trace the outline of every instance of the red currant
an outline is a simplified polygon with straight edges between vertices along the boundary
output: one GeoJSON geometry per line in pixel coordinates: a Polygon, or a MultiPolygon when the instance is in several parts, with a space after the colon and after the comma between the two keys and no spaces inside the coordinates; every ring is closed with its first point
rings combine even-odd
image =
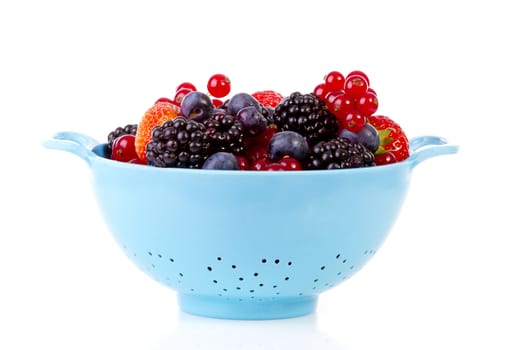
{"type": "Polygon", "coordinates": [[[354,110],[347,113],[342,121],[344,129],[346,129],[352,132],[357,132],[361,130],[365,124],[366,122],[366,117],[361,114],[357,111],[354,110]]]}
{"type": "Polygon", "coordinates": [[[328,91],[341,90],[344,88],[345,79],[342,73],[341,73],[337,71],[332,71],[325,76],[325,83],[328,90],[328,91]]]}
{"type": "Polygon", "coordinates": [[[248,160],[245,157],[241,156],[236,156],[239,165],[239,169],[242,170],[249,170],[250,168],[248,160]]]}
{"type": "Polygon", "coordinates": [[[327,105],[330,112],[334,114],[338,119],[343,119],[347,113],[355,108],[353,99],[343,92],[335,96],[332,103],[327,105]]]}
{"type": "Polygon", "coordinates": [[[314,91],[313,91],[316,96],[322,100],[325,100],[326,96],[329,92],[325,83],[321,83],[314,88],[314,91]]]}
{"type": "Polygon", "coordinates": [[[174,102],[178,104],[180,106],[183,99],[188,93],[194,91],[188,88],[182,88],[178,90],[177,91],[174,98],[174,102]]]}
{"type": "Polygon", "coordinates": [[[334,100],[338,95],[343,94],[344,94],[344,92],[340,90],[335,90],[337,91],[331,91],[327,93],[324,101],[328,107],[332,104],[333,104],[334,100]]]}
{"type": "Polygon", "coordinates": [[[135,135],[130,134],[126,134],[119,137],[113,142],[112,148],[111,159],[114,160],[124,162],[128,162],[137,157],[135,146],[135,135]]]}
{"type": "Polygon", "coordinates": [[[218,108],[223,105],[224,102],[222,100],[215,98],[213,98],[212,101],[213,106],[216,108],[218,108]]]}
{"type": "Polygon", "coordinates": [[[385,165],[394,163],[397,161],[395,155],[391,152],[386,152],[386,153],[375,155],[375,164],[378,165],[385,165]]]}
{"type": "Polygon", "coordinates": [[[254,137],[254,140],[256,144],[266,147],[268,146],[269,142],[274,134],[278,132],[278,128],[273,124],[271,125],[266,127],[266,129],[261,133],[254,137]]]}
{"type": "Polygon", "coordinates": [[[266,166],[264,170],[269,171],[283,171],[285,170],[283,166],[279,163],[271,163],[266,166]]]}
{"type": "Polygon", "coordinates": [[[301,170],[303,169],[301,164],[297,159],[290,157],[285,157],[278,161],[278,163],[283,167],[283,170],[291,171],[296,170],[301,170]]]}
{"type": "Polygon", "coordinates": [[[245,153],[246,158],[247,158],[250,163],[253,163],[259,160],[268,158],[267,147],[257,144],[255,144],[255,145],[249,148],[245,153]]]}
{"type": "Polygon", "coordinates": [[[269,164],[267,159],[260,159],[251,164],[251,165],[250,169],[253,170],[261,171],[266,170],[266,169],[268,165],[269,164]]]}
{"type": "Polygon", "coordinates": [[[344,90],[347,95],[353,98],[358,98],[362,96],[366,93],[368,88],[368,84],[366,80],[361,76],[357,75],[355,75],[348,77],[348,78],[345,82],[344,90]]]}
{"type": "Polygon", "coordinates": [[[158,100],[156,100],[154,104],[156,104],[162,102],[172,103],[174,102],[170,99],[165,97],[163,97],[159,98],[158,100]]]}
{"type": "Polygon", "coordinates": [[[373,94],[373,95],[377,97],[377,94],[374,89],[373,89],[369,87],[367,91],[367,93],[373,94]]]}
{"type": "Polygon", "coordinates": [[[187,88],[193,91],[197,91],[196,87],[191,83],[189,82],[183,82],[176,88],[176,92],[177,91],[183,88],[187,88]]]}
{"type": "Polygon", "coordinates": [[[364,72],[357,70],[351,72],[347,75],[346,80],[353,76],[359,76],[363,78],[366,82],[368,86],[370,86],[370,82],[368,77],[364,72]]]}
{"type": "Polygon", "coordinates": [[[222,98],[226,96],[230,93],[231,86],[231,82],[227,76],[223,74],[214,74],[208,81],[207,86],[208,92],[213,96],[217,98],[222,98]]]}
{"type": "Polygon", "coordinates": [[[378,107],[378,101],[377,96],[373,93],[367,92],[364,96],[360,97],[357,101],[357,107],[358,111],[362,113],[364,115],[369,116],[373,114],[377,111],[378,107]]]}

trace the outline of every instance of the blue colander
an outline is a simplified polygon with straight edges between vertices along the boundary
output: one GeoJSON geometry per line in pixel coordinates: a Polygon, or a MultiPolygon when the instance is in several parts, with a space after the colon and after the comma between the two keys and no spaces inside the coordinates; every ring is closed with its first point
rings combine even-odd
{"type": "Polygon", "coordinates": [[[347,280],[369,261],[384,242],[399,214],[409,187],[412,170],[422,161],[435,156],[456,153],[459,148],[439,137],[425,136],[412,139],[410,143],[412,154],[407,160],[390,165],[356,169],[280,172],[234,171],[160,168],[113,161],[105,158],[104,146],[85,134],[62,131],[43,143],[46,147],[70,152],[85,160],[92,174],[92,186],[103,217],[116,241],[135,265],[158,282],[176,291],[181,309],[186,312],[209,317],[237,319],[273,319],[299,316],[314,312],[319,294],[347,280]],[[388,198],[386,207],[379,198],[388,198]]]}

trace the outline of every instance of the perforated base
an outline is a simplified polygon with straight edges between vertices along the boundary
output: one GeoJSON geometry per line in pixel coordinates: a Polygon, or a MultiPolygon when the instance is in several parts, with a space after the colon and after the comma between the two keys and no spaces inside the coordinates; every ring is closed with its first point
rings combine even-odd
{"type": "Polygon", "coordinates": [[[315,311],[317,303],[317,296],[313,296],[270,298],[247,299],[227,298],[186,294],[179,294],[178,299],[182,311],[192,314],[207,317],[226,319],[253,320],[263,320],[289,318],[303,316],[311,313],[315,311]]]}

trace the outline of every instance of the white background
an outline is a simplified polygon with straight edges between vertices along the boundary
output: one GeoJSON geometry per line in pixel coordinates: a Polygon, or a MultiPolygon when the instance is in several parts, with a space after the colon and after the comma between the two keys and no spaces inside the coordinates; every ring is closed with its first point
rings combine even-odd
{"type": "MultiPolygon", "coordinates": [[[[513,349],[513,316],[511,198],[512,89],[511,12],[506,9],[507,1],[331,1],[295,2],[169,1],[2,1],[0,5],[0,116],[1,125],[0,218],[0,349],[322,349],[351,350],[384,349],[513,349]],[[111,129],[138,121],[146,109],[160,96],[172,97],[176,85],[188,80],[203,88],[210,74],[221,72],[230,76],[234,91],[276,90],[286,94],[296,90],[308,93],[331,69],[346,72],[356,69],[366,71],[380,99],[379,112],[397,120],[411,137],[426,134],[442,135],[462,147],[458,155],[432,159],[415,168],[409,196],[390,237],[370,263],[352,279],[322,295],[315,315],[289,320],[262,322],[240,322],[205,319],[179,313],[174,292],[164,288],[136,269],[113,242],[100,216],[90,188],[87,165],[75,156],[43,149],[39,143],[59,130],[81,131],[103,141],[111,129]]],[[[386,205],[386,198],[375,198],[386,205]]]]}

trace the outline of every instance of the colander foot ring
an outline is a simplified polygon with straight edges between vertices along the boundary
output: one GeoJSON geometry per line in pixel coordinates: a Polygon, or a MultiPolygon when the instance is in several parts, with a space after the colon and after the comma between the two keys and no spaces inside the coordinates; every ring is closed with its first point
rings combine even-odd
{"type": "Polygon", "coordinates": [[[252,320],[264,320],[289,318],[302,316],[315,312],[318,296],[284,297],[274,298],[246,298],[214,296],[208,296],[192,294],[178,294],[178,300],[181,310],[188,313],[200,316],[225,319],[252,320]]]}

